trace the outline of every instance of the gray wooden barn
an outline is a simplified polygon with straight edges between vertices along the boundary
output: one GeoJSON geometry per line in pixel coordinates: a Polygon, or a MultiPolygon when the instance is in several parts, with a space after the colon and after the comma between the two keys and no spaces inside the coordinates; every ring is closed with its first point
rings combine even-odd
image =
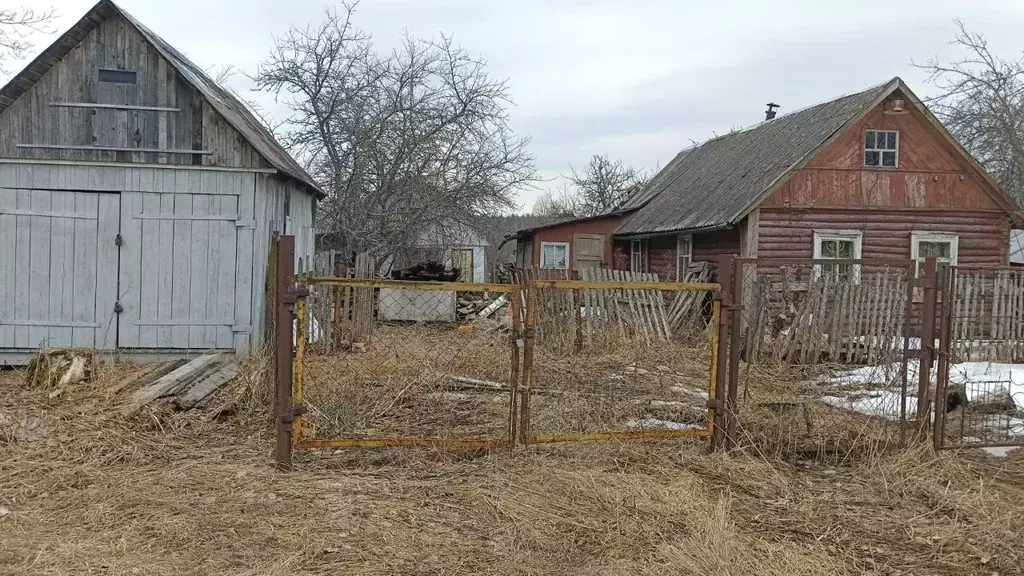
{"type": "Polygon", "coordinates": [[[217,85],[195,64],[113,3],[103,0],[0,90],[0,363],[21,363],[37,347],[74,347],[167,354],[216,349],[244,353],[262,344],[268,255],[273,231],[296,235],[297,258],[313,256],[315,201],[323,195],[310,175],[288,154],[237,98],[217,85]]]}

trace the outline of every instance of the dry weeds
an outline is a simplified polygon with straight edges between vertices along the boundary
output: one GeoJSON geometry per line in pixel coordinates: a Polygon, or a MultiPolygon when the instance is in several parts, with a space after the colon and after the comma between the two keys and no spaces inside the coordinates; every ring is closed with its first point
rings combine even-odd
{"type": "Polygon", "coordinates": [[[96,379],[51,401],[43,391],[21,388],[18,373],[0,373],[0,417],[11,433],[0,437],[0,523],[0,572],[7,574],[667,574],[741,575],[756,574],[1019,574],[1024,546],[1022,508],[1024,460],[1014,455],[1000,460],[916,451],[864,454],[841,461],[808,461],[796,466],[748,450],[726,456],[705,454],[701,445],[681,442],[583,444],[462,458],[419,450],[300,454],[297,471],[282,475],[269,467],[271,444],[264,413],[243,414],[231,422],[210,422],[192,415],[151,410],[124,422],[110,410],[118,399],[105,392],[135,369],[106,365],[96,379]],[[41,423],[29,434],[19,432],[22,422],[35,418],[41,423]]]}

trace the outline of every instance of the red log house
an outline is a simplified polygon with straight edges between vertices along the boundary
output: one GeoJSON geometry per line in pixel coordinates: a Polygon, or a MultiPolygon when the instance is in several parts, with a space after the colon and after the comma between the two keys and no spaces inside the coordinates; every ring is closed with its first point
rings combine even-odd
{"type": "Polygon", "coordinates": [[[676,281],[691,261],[713,261],[717,255],[736,254],[745,257],[837,258],[919,258],[934,254],[942,262],[973,266],[1008,266],[1011,224],[1021,223],[1019,208],[898,77],[882,85],[784,115],[681,151],[647,186],[614,213],[517,231],[516,263],[520,267],[581,270],[590,266],[657,273],[662,281],[676,281]]]}

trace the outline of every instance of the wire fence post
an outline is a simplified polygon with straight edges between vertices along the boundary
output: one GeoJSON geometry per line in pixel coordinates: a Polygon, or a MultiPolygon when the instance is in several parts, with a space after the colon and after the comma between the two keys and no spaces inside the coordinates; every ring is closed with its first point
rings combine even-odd
{"type": "Polygon", "coordinates": [[[729,263],[734,267],[731,280],[733,296],[731,300],[730,327],[729,368],[726,404],[726,410],[728,414],[726,441],[726,448],[731,449],[736,443],[738,420],[738,394],[740,354],[743,345],[742,332],[742,311],[744,286],[743,281],[743,260],[732,256],[729,263]]]}
{"type": "Polygon", "coordinates": [[[538,297],[535,282],[531,281],[527,287],[527,300],[524,331],[523,371],[523,391],[520,401],[520,420],[519,431],[521,444],[529,444],[531,440],[530,421],[530,403],[533,381],[533,368],[535,338],[536,310],[538,303],[538,297]]]}
{"type": "Polygon", "coordinates": [[[917,403],[917,420],[919,439],[926,439],[930,421],[931,407],[931,386],[930,375],[935,356],[935,326],[937,301],[936,297],[937,279],[937,261],[935,257],[929,257],[925,260],[923,279],[922,318],[921,335],[921,356],[919,362],[919,377],[917,403]]]}
{"type": "Polygon", "coordinates": [[[510,451],[514,449],[518,434],[517,403],[520,384],[520,350],[524,344],[521,319],[522,307],[522,300],[521,291],[517,289],[511,293],[509,306],[511,319],[510,350],[511,358],[510,385],[510,397],[508,421],[508,439],[510,451]]]}
{"type": "Polygon", "coordinates": [[[940,288],[941,300],[941,313],[939,333],[939,346],[937,354],[938,362],[935,391],[935,415],[932,433],[933,437],[933,446],[936,451],[943,449],[945,437],[945,423],[951,354],[952,325],[955,313],[956,273],[956,267],[948,267],[941,280],[940,288]]]}
{"type": "Polygon", "coordinates": [[[729,414],[727,409],[728,401],[728,350],[732,344],[731,325],[732,304],[736,289],[732,277],[734,269],[734,257],[730,255],[723,255],[718,257],[718,279],[721,289],[717,296],[720,300],[720,312],[718,316],[719,328],[717,351],[717,369],[715,391],[715,396],[710,403],[714,411],[712,442],[712,448],[717,450],[726,448],[726,435],[728,431],[729,414]]]}
{"type": "Polygon", "coordinates": [[[278,469],[287,470],[291,468],[291,456],[292,440],[291,435],[292,405],[293,351],[293,327],[294,299],[290,306],[288,302],[293,296],[294,290],[295,250],[294,237],[278,235],[274,239],[277,257],[276,268],[275,337],[275,391],[276,439],[275,462],[278,469]]]}

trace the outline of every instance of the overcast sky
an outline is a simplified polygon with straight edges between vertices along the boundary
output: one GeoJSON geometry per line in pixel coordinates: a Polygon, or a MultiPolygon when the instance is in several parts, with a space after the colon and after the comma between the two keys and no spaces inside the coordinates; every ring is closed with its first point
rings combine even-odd
{"type": "MultiPolygon", "coordinates": [[[[783,113],[902,76],[921,97],[932,92],[922,73],[909,66],[910,61],[956,56],[947,44],[955,32],[953,18],[963,19],[971,30],[985,34],[996,52],[1016,56],[1024,46],[1024,2],[1017,0],[841,0],[770,0],[766,1],[612,0],[362,0],[355,23],[372,34],[382,49],[393,47],[404,29],[418,36],[452,35],[459,45],[487,59],[492,75],[508,79],[515,104],[511,114],[514,129],[530,137],[544,189],[558,188],[557,177],[595,154],[607,154],[648,170],[664,164],[683,146],[763,119],[764,104],[770,100],[781,104],[783,113]]],[[[321,0],[116,0],[128,11],[203,67],[231,65],[250,73],[267,54],[275,36],[320,19],[327,1],[321,0]]],[[[95,3],[88,0],[52,0],[62,15],[56,26],[62,33],[95,3]]],[[[273,116],[286,113],[269,95],[253,95],[273,116]]],[[[524,190],[519,196],[526,211],[542,190],[524,190]]],[[[0,0],[0,6],[46,4],[45,0],[0,0]]],[[[244,94],[251,86],[240,74],[231,81],[244,94]]],[[[8,62],[8,69],[19,70],[20,63],[8,62]]],[[[51,40],[41,38],[36,52],[51,40]]]]}

